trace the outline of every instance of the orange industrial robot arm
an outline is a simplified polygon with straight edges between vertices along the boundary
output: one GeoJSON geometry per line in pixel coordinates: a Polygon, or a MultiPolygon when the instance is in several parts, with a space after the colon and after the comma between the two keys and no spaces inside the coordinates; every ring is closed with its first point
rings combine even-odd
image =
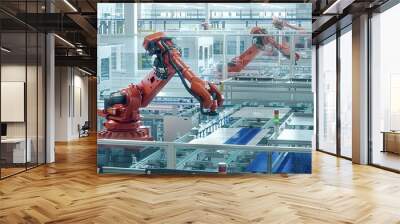
{"type": "MultiPolygon", "coordinates": [[[[273,37],[268,35],[260,36],[262,34],[267,34],[266,30],[259,27],[255,27],[251,29],[251,34],[261,34],[254,37],[254,43],[246,50],[239,56],[232,59],[228,64],[228,72],[239,72],[247,66],[260,52],[264,50],[265,46],[270,45],[278,50],[284,57],[290,58],[290,47],[286,44],[281,44],[277,43],[273,37]]],[[[294,56],[296,63],[300,59],[300,55],[296,52],[294,56]]]]}
{"type": "Polygon", "coordinates": [[[275,28],[281,30],[285,29],[283,28],[285,27],[302,32],[305,32],[305,29],[302,27],[290,24],[286,21],[276,16],[273,16],[272,19],[272,23],[275,28]]]}
{"type": "Polygon", "coordinates": [[[166,37],[161,31],[147,36],[144,40],[143,46],[150,55],[155,55],[154,66],[153,70],[138,84],[131,84],[126,88],[112,94],[104,100],[104,109],[98,113],[108,120],[104,123],[105,130],[98,135],[103,138],[126,139],[152,140],[148,128],[141,126],[139,108],[146,107],[169,81],[177,73],[186,89],[186,90],[200,102],[201,112],[208,115],[216,115],[216,109],[222,105],[224,99],[222,95],[214,84],[203,80],[196,76],[182,60],[180,53],[173,43],[171,38],[166,37]]]}

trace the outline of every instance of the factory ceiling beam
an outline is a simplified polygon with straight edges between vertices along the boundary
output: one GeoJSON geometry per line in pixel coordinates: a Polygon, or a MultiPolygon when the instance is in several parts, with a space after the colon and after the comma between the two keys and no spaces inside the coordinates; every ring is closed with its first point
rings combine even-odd
{"type": "Polygon", "coordinates": [[[71,66],[82,67],[86,67],[92,70],[92,71],[96,71],[97,62],[96,57],[90,56],[55,56],[55,65],[58,66],[71,66]]]}
{"type": "Polygon", "coordinates": [[[21,20],[33,27],[43,32],[61,32],[80,31],[81,27],[75,23],[72,19],[65,15],[60,13],[20,13],[15,16],[21,20]]]}
{"type": "Polygon", "coordinates": [[[358,17],[361,15],[373,10],[388,1],[386,0],[337,0],[329,5],[323,8],[318,9],[313,13],[319,15],[314,17],[317,19],[312,23],[313,40],[313,44],[318,43],[327,38],[335,34],[337,30],[339,30],[351,24],[353,19],[358,17]]]}
{"type": "MultiPolygon", "coordinates": [[[[308,0],[258,0],[251,0],[253,1],[245,0],[237,0],[239,1],[235,1],[235,3],[312,3],[308,0]]],[[[136,3],[139,1],[135,0],[122,0],[124,1],[118,0],[97,0],[97,3],[122,3],[120,2],[129,3],[136,3]]],[[[222,3],[232,3],[232,1],[230,0],[221,0],[217,1],[213,0],[203,0],[200,2],[205,3],[217,3],[215,2],[222,3]]],[[[154,0],[141,0],[140,3],[155,3],[154,0]]],[[[172,2],[177,3],[188,3],[187,0],[175,0],[172,2]]],[[[171,0],[158,0],[157,3],[171,3],[171,0]]]]}
{"type": "Polygon", "coordinates": [[[323,12],[324,15],[329,15],[327,14],[335,15],[342,14],[344,10],[354,2],[356,1],[354,0],[335,0],[337,1],[333,1],[323,12]]]}
{"type": "Polygon", "coordinates": [[[85,17],[84,17],[80,14],[68,14],[68,17],[72,20],[78,25],[80,26],[83,31],[90,37],[85,40],[92,46],[96,46],[96,40],[97,32],[96,28],[91,25],[85,17]]]}
{"type": "Polygon", "coordinates": [[[85,33],[88,38],[86,38],[86,42],[91,46],[96,46],[96,39],[97,31],[95,27],[87,20],[85,16],[88,16],[84,13],[92,13],[97,11],[93,11],[93,6],[90,1],[86,0],[84,6],[82,3],[83,1],[64,0],[62,1],[55,1],[54,3],[55,7],[61,11],[71,20],[85,33]]]}
{"type": "Polygon", "coordinates": [[[315,22],[313,22],[312,27],[312,33],[314,34],[319,32],[319,31],[324,29],[328,27],[334,23],[335,17],[336,16],[321,16],[317,18],[315,22]]]}

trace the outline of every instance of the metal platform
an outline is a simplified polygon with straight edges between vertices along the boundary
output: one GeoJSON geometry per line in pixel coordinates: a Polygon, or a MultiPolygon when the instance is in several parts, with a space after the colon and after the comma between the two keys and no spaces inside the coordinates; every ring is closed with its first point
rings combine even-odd
{"type": "Polygon", "coordinates": [[[290,129],[286,129],[282,131],[278,137],[277,140],[288,141],[311,141],[314,131],[312,130],[304,130],[290,129]]]}
{"type": "Polygon", "coordinates": [[[288,125],[295,126],[313,126],[314,124],[314,120],[312,116],[293,116],[288,123],[288,125]]]}
{"type": "Polygon", "coordinates": [[[275,110],[279,110],[280,117],[285,117],[287,113],[292,109],[288,108],[268,107],[243,107],[238,111],[234,113],[231,117],[236,118],[255,119],[269,119],[273,118],[274,109],[275,110]]]}

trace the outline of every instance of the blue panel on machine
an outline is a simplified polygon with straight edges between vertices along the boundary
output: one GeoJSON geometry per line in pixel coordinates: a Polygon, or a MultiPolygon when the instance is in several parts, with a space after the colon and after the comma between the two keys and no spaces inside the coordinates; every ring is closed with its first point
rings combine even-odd
{"type": "MultiPolygon", "coordinates": [[[[311,154],[299,153],[287,153],[281,163],[277,167],[273,167],[273,173],[311,173],[311,154]]],[[[226,141],[225,144],[245,145],[249,143],[261,130],[261,128],[241,128],[237,133],[226,141]]],[[[257,152],[255,157],[246,168],[246,172],[267,172],[268,162],[268,152],[257,152]]],[[[280,154],[279,152],[272,152],[272,161],[275,161],[280,154]]]]}
{"type": "Polygon", "coordinates": [[[233,136],[227,140],[224,144],[247,145],[246,144],[249,142],[254,138],[254,136],[258,134],[261,130],[261,128],[242,128],[233,136]]]}
{"type": "Polygon", "coordinates": [[[285,158],[282,162],[273,172],[276,173],[311,173],[312,168],[311,165],[311,153],[288,153],[285,157],[285,158]]]}
{"type": "MultiPolygon", "coordinates": [[[[261,130],[261,128],[242,128],[242,129],[238,131],[235,135],[228,139],[225,143],[226,144],[245,145],[253,139],[255,135],[257,135],[261,130]]],[[[267,153],[263,152],[259,153],[257,153],[257,155],[255,159],[250,163],[246,170],[248,172],[266,172],[267,168],[267,153]]]]}
{"type": "MultiPolygon", "coordinates": [[[[255,158],[249,165],[246,170],[248,172],[267,172],[268,161],[267,154],[268,156],[267,152],[260,152],[256,154],[255,158]]],[[[273,161],[278,157],[279,153],[275,152],[272,152],[272,158],[271,160],[273,161]]]]}

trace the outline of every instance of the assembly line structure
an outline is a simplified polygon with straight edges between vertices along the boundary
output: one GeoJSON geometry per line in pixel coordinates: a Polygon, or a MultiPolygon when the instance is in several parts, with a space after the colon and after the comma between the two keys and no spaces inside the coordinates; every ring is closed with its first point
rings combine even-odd
{"type": "Polygon", "coordinates": [[[173,142],[162,142],[158,141],[147,143],[129,140],[129,144],[122,140],[99,140],[99,173],[122,172],[144,173],[149,172],[174,172],[213,173],[217,172],[219,163],[227,164],[229,173],[254,172],[259,173],[294,172],[311,172],[311,139],[313,132],[313,118],[311,114],[295,112],[291,108],[273,107],[256,107],[246,106],[240,107],[236,106],[201,125],[203,134],[199,134],[199,128],[195,127],[185,135],[173,142]],[[124,164],[114,164],[107,161],[115,161],[114,156],[121,158],[129,158],[124,164]],[[278,120],[273,119],[272,112],[281,111],[278,120]],[[125,153],[116,156],[115,152],[121,152],[125,153]]]}
{"type": "Polygon", "coordinates": [[[311,148],[287,147],[255,146],[231,145],[197,144],[174,142],[139,141],[133,140],[98,139],[98,144],[99,150],[114,150],[117,148],[132,148],[133,146],[138,150],[144,150],[148,148],[158,148],[158,150],[149,157],[147,157],[133,167],[102,166],[98,168],[98,173],[158,173],[162,172],[191,173],[217,173],[217,170],[203,170],[197,169],[184,170],[182,164],[186,163],[192,157],[196,156],[196,151],[200,151],[218,153],[222,154],[225,153],[231,156],[223,157],[222,161],[230,163],[233,157],[237,156],[237,151],[244,151],[256,153],[266,153],[267,157],[266,164],[266,173],[272,174],[274,162],[277,163],[273,159],[273,153],[285,153],[306,154],[311,155],[311,148]],[[177,151],[191,149],[193,150],[187,158],[188,159],[177,162],[177,151]],[[158,166],[144,164],[152,160],[163,160],[166,162],[158,166]]]}

